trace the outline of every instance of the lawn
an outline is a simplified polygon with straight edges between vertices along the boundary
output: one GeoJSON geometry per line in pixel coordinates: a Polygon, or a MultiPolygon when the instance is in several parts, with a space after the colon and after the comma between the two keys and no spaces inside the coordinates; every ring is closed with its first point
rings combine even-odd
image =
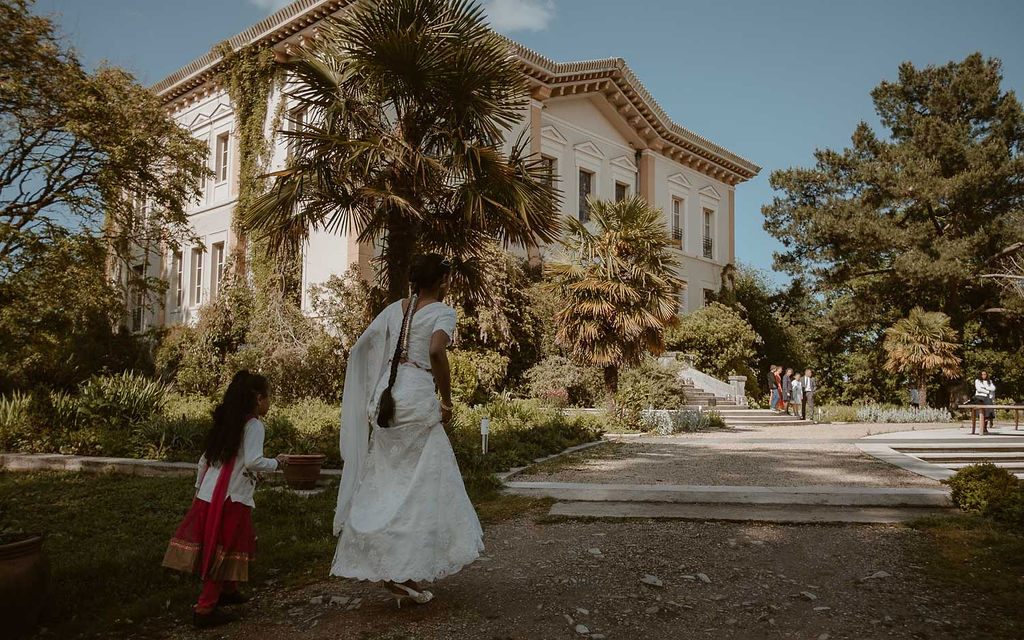
{"type": "MultiPolygon", "coordinates": [[[[20,531],[43,531],[47,536],[44,548],[51,566],[50,601],[41,624],[56,638],[101,637],[124,633],[135,627],[144,636],[146,628],[166,627],[172,621],[186,620],[199,590],[199,578],[163,569],[160,565],[169,538],[191,503],[194,491],[192,479],[46,473],[0,473],[0,523],[20,531]]],[[[285,585],[326,578],[336,541],[331,532],[337,485],[313,497],[301,497],[266,482],[257,489],[254,524],[258,537],[258,558],[251,573],[251,586],[285,585]]],[[[536,500],[489,495],[474,500],[483,523],[499,521],[535,507],[536,500]]]]}
{"type": "MultiPolygon", "coordinates": [[[[105,636],[112,631],[124,632],[133,624],[151,625],[166,617],[182,619],[198,593],[199,579],[161,568],[160,564],[170,535],[190,504],[194,491],[191,479],[146,478],[110,475],[1,473],[0,478],[0,521],[16,530],[44,532],[47,536],[44,548],[51,564],[50,601],[42,623],[56,638],[105,636]]],[[[257,492],[254,516],[260,554],[251,577],[256,585],[268,580],[291,582],[326,576],[335,542],[330,530],[336,494],[333,489],[306,499],[264,485],[257,492]]]]}

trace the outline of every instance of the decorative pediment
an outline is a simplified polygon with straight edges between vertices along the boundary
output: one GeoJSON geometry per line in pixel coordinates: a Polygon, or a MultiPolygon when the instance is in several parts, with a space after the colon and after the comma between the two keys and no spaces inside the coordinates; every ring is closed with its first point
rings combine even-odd
{"type": "Polygon", "coordinates": [[[693,186],[686,177],[684,173],[680,172],[672,175],[667,178],[667,181],[672,185],[682,189],[689,189],[693,186]]]}
{"type": "Polygon", "coordinates": [[[711,185],[708,185],[700,189],[699,193],[704,196],[710,199],[719,200],[721,199],[721,196],[717,190],[711,185]]]}
{"type": "Polygon", "coordinates": [[[610,161],[610,165],[614,168],[620,169],[629,173],[636,173],[637,169],[635,164],[630,156],[623,155],[610,161]]]}
{"type": "Polygon", "coordinates": [[[225,115],[232,114],[232,109],[227,105],[222,103],[217,105],[210,117],[211,119],[215,119],[225,115]]]}
{"type": "Polygon", "coordinates": [[[562,147],[567,145],[568,141],[554,126],[548,125],[541,128],[541,141],[555,146],[562,147]]]}
{"type": "Polygon", "coordinates": [[[599,148],[592,142],[588,141],[578,144],[574,148],[576,154],[590,157],[597,160],[603,160],[605,157],[599,148]]]}
{"type": "Polygon", "coordinates": [[[210,116],[203,113],[198,113],[195,117],[186,127],[190,129],[194,129],[206,124],[210,121],[210,116]]]}

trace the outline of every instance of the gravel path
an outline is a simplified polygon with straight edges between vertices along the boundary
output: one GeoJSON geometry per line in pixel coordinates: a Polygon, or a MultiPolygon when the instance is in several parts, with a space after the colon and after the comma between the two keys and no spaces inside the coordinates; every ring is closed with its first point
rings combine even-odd
{"type": "Polygon", "coordinates": [[[698,441],[668,442],[614,442],[532,467],[516,477],[517,481],[579,482],[605,483],[762,486],[799,486],[822,485],[878,487],[941,487],[939,482],[890,465],[862,453],[852,444],[791,445],[785,444],[746,444],[740,441],[734,444],[704,444],[698,441]]]}
{"type": "Polygon", "coordinates": [[[212,633],[198,633],[180,624],[161,637],[179,640],[216,637],[234,640],[363,640],[434,639],[457,640],[545,640],[566,638],[653,639],[686,637],[751,639],[768,638],[830,639],[1020,637],[1019,614],[1000,610],[968,593],[949,593],[927,579],[918,563],[924,550],[924,534],[906,528],[882,526],[797,526],[661,521],[540,522],[533,516],[520,516],[486,528],[487,557],[458,574],[433,585],[437,600],[425,606],[397,608],[382,597],[383,590],[371,584],[327,579],[300,588],[264,590],[243,610],[244,621],[212,633]],[[1018,624],[1013,632],[992,633],[994,624],[1018,624]]]}

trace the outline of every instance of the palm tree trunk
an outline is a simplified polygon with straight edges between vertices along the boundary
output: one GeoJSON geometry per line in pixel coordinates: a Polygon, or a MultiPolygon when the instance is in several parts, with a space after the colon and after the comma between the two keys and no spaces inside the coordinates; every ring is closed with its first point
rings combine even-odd
{"type": "Polygon", "coordinates": [[[384,255],[388,286],[388,299],[385,304],[407,297],[409,291],[409,271],[417,246],[417,238],[415,226],[397,212],[391,212],[388,217],[387,244],[384,255]]]}
{"type": "Polygon", "coordinates": [[[619,368],[615,365],[609,365],[604,367],[603,371],[605,387],[607,391],[611,394],[617,393],[618,388],[619,368]]]}
{"type": "Polygon", "coordinates": [[[927,393],[927,376],[924,372],[919,372],[917,381],[919,393],[919,406],[922,408],[928,407],[926,395],[927,393]]]}

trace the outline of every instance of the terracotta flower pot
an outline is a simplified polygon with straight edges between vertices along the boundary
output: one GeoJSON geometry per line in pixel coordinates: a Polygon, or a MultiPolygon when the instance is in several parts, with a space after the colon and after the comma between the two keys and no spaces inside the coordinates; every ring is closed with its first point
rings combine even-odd
{"type": "Polygon", "coordinates": [[[320,474],[321,466],[326,459],[326,455],[320,454],[310,454],[306,455],[288,455],[284,471],[285,481],[291,489],[313,489],[320,474]]]}
{"type": "Polygon", "coordinates": [[[45,601],[49,574],[49,566],[42,549],[43,537],[35,533],[12,538],[16,541],[5,544],[0,543],[0,618],[5,637],[18,638],[27,636],[36,626],[45,601]]]}

